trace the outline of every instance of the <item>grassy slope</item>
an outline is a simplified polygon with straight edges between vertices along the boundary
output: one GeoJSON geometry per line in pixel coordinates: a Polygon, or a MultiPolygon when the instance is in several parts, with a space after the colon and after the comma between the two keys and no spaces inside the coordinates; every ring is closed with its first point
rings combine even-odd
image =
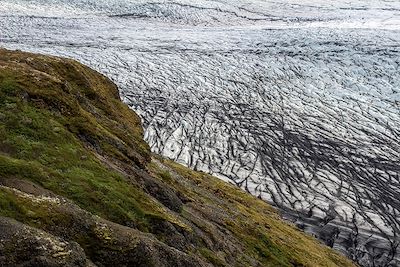
{"type": "MultiPolygon", "coordinates": [[[[107,78],[72,60],[0,50],[0,186],[0,215],[13,218],[25,224],[48,231],[56,235],[63,233],[59,228],[67,227],[70,214],[59,208],[52,208],[52,201],[40,200],[40,194],[70,201],[78,207],[111,222],[131,227],[150,234],[160,241],[202,261],[217,266],[353,266],[350,262],[295,228],[281,221],[275,211],[267,204],[211,176],[190,170],[180,165],[156,156],[153,161],[147,145],[142,139],[142,130],[138,116],[119,100],[117,88],[107,78]]],[[[101,265],[103,258],[95,253],[91,236],[69,235],[64,236],[79,243],[93,262],[101,265]]],[[[103,233],[99,236],[107,240],[112,237],[103,233]]],[[[104,249],[119,250],[107,244],[104,249]]]]}

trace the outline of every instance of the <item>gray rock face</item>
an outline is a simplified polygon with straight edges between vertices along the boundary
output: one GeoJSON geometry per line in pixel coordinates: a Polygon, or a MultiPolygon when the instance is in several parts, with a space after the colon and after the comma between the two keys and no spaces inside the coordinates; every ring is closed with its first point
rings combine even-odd
{"type": "Polygon", "coordinates": [[[295,1],[238,1],[234,4],[223,1],[165,2],[96,1],[95,5],[84,1],[32,1],[4,0],[0,7],[0,26],[2,30],[0,45],[73,57],[110,76],[120,86],[123,100],[142,116],[147,140],[154,151],[199,170],[204,170],[236,184],[280,208],[284,216],[364,266],[399,266],[400,202],[400,146],[399,142],[400,128],[400,42],[399,3],[383,1],[336,2],[308,1],[299,4],[295,1]]]}
{"type": "Polygon", "coordinates": [[[87,266],[91,266],[87,260],[83,249],[76,242],[68,242],[45,232],[25,225],[9,218],[0,217],[0,258],[1,266],[17,266],[32,267],[41,266],[45,267],[62,266],[70,267],[87,266]]]}

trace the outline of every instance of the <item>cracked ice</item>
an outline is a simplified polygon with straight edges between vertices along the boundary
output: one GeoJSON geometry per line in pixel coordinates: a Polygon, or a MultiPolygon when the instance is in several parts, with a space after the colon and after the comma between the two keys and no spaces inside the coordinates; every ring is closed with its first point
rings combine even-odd
{"type": "Polygon", "coordinates": [[[400,203],[400,3],[392,1],[338,1],[332,2],[318,0],[298,1],[287,0],[273,1],[189,1],[71,0],[2,0],[0,4],[0,45],[7,48],[26,50],[76,58],[110,77],[119,85],[122,100],[142,116],[146,139],[154,151],[198,170],[203,170],[235,184],[278,207],[286,218],[293,221],[300,227],[364,266],[395,266],[399,265],[400,203]]]}

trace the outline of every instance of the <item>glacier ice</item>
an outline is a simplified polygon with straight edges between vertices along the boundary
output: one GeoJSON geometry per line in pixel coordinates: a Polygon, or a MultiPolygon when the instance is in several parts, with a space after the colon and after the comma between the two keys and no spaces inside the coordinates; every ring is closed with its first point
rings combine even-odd
{"type": "Polygon", "coordinates": [[[195,169],[205,171],[238,185],[279,208],[283,216],[364,266],[395,266],[400,264],[400,141],[400,3],[395,1],[362,0],[349,1],[295,0],[180,1],[116,0],[2,0],[0,4],[0,46],[59,55],[77,59],[109,76],[120,86],[122,100],[141,115],[145,129],[145,137],[154,152],[160,153],[195,169]]]}

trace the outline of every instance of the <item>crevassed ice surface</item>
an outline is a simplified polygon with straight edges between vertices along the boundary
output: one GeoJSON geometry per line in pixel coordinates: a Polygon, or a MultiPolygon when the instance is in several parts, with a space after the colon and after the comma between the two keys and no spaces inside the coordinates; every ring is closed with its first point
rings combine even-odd
{"type": "Polygon", "coordinates": [[[141,115],[145,129],[145,137],[153,150],[196,169],[206,171],[238,185],[278,207],[284,216],[363,266],[399,266],[400,197],[400,1],[361,0],[357,1],[287,0],[244,1],[210,0],[189,1],[75,0],[0,0],[0,46],[71,57],[79,60],[109,76],[120,86],[122,100],[141,115]]]}

